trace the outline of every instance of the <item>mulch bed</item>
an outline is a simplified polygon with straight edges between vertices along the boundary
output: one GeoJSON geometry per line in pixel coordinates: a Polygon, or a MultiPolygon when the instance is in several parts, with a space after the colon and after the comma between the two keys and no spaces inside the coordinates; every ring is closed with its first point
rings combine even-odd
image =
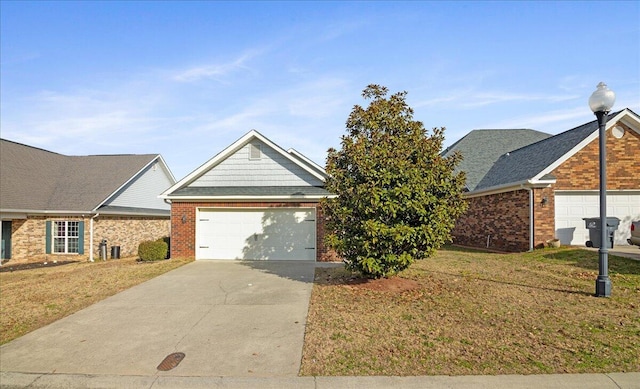
{"type": "Polygon", "coordinates": [[[401,293],[419,288],[420,284],[416,281],[396,276],[387,278],[371,279],[365,278],[353,273],[346,271],[335,273],[329,268],[316,269],[316,281],[322,284],[331,285],[341,285],[353,289],[365,289],[380,292],[401,293]]]}
{"type": "Polygon", "coordinates": [[[0,272],[9,272],[25,270],[51,267],[60,266],[68,264],[80,262],[78,261],[50,261],[48,262],[33,262],[14,264],[3,264],[0,268],[0,272]]]}

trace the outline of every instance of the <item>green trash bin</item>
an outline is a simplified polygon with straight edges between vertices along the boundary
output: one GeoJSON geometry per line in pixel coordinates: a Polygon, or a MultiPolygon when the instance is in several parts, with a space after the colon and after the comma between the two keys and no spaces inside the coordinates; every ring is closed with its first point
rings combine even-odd
{"type": "MultiPolygon", "coordinates": [[[[601,248],[601,220],[598,216],[594,218],[583,218],[586,227],[589,231],[589,239],[586,243],[587,247],[601,248]]],[[[614,244],[614,233],[618,228],[620,221],[620,219],[616,217],[606,217],[606,223],[608,242],[606,242],[608,248],[613,248],[614,244]]]]}

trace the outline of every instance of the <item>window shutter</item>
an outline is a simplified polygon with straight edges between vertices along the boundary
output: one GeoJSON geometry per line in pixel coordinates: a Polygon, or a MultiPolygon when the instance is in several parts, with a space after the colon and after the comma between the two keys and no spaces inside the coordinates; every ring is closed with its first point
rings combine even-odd
{"type": "Polygon", "coordinates": [[[78,246],[78,254],[84,254],[84,221],[80,221],[78,224],[78,235],[79,239],[78,246]]]}
{"type": "Polygon", "coordinates": [[[52,244],[51,245],[52,239],[52,231],[51,221],[46,221],[45,226],[45,245],[46,243],[45,252],[47,254],[51,254],[52,244]]]}

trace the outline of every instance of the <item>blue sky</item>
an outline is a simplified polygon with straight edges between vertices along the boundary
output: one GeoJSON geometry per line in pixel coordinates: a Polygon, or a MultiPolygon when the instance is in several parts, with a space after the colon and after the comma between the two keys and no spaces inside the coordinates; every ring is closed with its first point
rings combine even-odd
{"type": "Polygon", "coordinates": [[[387,86],[391,92],[408,91],[407,100],[426,128],[446,127],[447,146],[475,128],[530,128],[555,134],[595,119],[586,102],[600,80],[617,93],[615,110],[627,107],[640,114],[640,1],[584,2],[328,2],[32,2],[0,1],[0,131],[3,138],[70,155],[137,153],[161,153],[178,180],[183,177],[253,128],[286,149],[292,147],[324,166],[327,148],[338,147],[348,114],[355,104],[365,105],[360,92],[371,82],[387,86]]]}

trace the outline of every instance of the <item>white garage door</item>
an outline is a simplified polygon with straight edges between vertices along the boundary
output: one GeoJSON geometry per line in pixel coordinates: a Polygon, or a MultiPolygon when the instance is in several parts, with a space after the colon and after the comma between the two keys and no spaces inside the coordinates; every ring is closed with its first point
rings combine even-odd
{"type": "MultiPolygon", "coordinates": [[[[555,222],[556,236],[564,245],[578,245],[583,246],[589,238],[589,232],[586,228],[584,218],[599,217],[599,192],[556,192],[555,199],[555,222]]],[[[615,216],[622,220],[614,236],[614,245],[628,245],[626,240],[630,235],[630,224],[632,220],[640,220],[640,191],[631,191],[614,193],[609,192],[607,196],[607,217],[615,216]]]]}
{"type": "Polygon", "coordinates": [[[198,210],[198,214],[196,230],[196,259],[213,259],[232,260],[236,259],[257,260],[316,260],[316,224],[314,208],[278,208],[258,209],[204,208],[198,210]]]}

